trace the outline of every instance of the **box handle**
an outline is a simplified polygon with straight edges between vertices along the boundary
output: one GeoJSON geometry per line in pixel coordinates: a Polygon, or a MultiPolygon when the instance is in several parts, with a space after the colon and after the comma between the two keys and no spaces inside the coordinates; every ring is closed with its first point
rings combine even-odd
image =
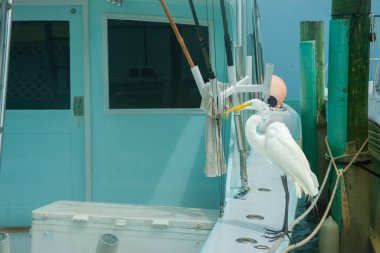
{"type": "Polygon", "coordinates": [[[169,220],[160,219],[156,219],[152,221],[152,227],[154,228],[163,229],[167,229],[169,226],[169,220]]]}
{"type": "Polygon", "coordinates": [[[78,223],[88,223],[89,219],[89,216],[87,215],[75,215],[72,217],[72,221],[78,223]]]}

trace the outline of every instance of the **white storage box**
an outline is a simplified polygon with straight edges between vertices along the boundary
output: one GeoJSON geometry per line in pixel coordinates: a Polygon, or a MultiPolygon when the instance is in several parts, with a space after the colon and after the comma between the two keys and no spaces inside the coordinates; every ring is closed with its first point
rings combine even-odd
{"type": "Polygon", "coordinates": [[[180,253],[186,253],[199,252],[203,244],[218,218],[219,210],[188,208],[155,206],[114,204],[86,202],[59,201],[33,211],[31,232],[32,240],[32,253],[95,253],[98,240],[101,235],[107,233],[115,235],[118,239],[118,253],[180,253]]]}

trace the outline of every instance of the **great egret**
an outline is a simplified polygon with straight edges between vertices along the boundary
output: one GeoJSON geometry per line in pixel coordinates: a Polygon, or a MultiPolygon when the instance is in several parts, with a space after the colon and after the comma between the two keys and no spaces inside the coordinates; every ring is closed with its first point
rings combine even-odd
{"type": "Polygon", "coordinates": [[[273,241],[285,235],[289,237],[288,224],[289,193],[288,189],[286,176],[288,175],[294,182],[298,198],[301,198],[303,192],[308,195],[313,197],[317,195],[319,183],[315,175],[310,169],[309,164],[302,150],[295,141],[284,123],[278,122],[269,123],[262,135],[257,132],[258,128],[264,126],[269,119],[269,108],[267,104],[258,99],[253,99],[227,111],[229,112],[246,109],[256,110],[257,114],[250,117],[247,121],[245,127],[245,132],[248,143],[251,147],[269,161],[281,168],[285,175],[280,176],[284,187],[286,200],[284,223],[282,229],[277,231],[266,229],[268,234],[273,236],[263,236],[273,241]]]}

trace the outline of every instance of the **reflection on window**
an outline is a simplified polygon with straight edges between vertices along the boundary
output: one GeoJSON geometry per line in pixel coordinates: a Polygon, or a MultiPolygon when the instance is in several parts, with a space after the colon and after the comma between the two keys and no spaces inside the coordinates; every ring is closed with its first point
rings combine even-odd
{"type": "MultiPolygon", "coordinates": [[[[120,20],[108,20],[108,42],[109,64],[109,109],[118,109],[127,108],[131,109],[144,108],[199,108],[201,98],[187,62],[168,23],[120,20]]],[[[194,26],[190,25],[177,25],[195,63],[198,64],[203,76],[207,77],[201,51],[194,26]]],[[[201,31],[204,37],[208,38],[208,27],[202,27],[201,31]]]]}
{"type": "Polygon", "coordinates": [[[69,36],[69,21],[15,21],[12,26],[11,48],[10,57],[8,90],[7,95],[7,109],[70,109],[70,59],[69,36]]]}

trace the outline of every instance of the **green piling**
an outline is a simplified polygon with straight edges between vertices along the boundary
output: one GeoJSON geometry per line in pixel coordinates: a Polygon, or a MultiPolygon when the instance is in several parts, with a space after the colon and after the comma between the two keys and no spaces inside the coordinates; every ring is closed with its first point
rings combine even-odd
{"type": "MultiPolygon", "coordinates": [[[[347,19],[330,20],[329,46],[328,93],[328,112],[327,123],[328,140],[332,153],[334,157],[340,156],[344,154],[346,150],[347,136],[347,119],[348,97],[348,71],[349,49],[349,20],[347,19]]],[[[342,222],[341,193],[340,185],[339,185],[332,207],[332,214],[334,219],[338,224],[341,232],[342,230],[342,222]]],[[[333,172],[331,181],[335,183],[336,177],[335,172],[333,172]]]]}
{"type": "Polygon", "coordinates": [[[324,92],[325,84],[324,61],[325,63],[324,56],[324,21],[302,21],[300,24],[300,33],[301,41],[315,41],[316,61],[316,85],[317,107],[317,125],[320,127],[325,126],[326,122],[325,117],[325,99],[324,92]]]}
{"type": "MultiPolygon", "coordinates": [[[[316,102],[317,110],[313,120],[317,126],[316,129],[312,134],[317,136],[317,147],[312,149],[312,153],[316,158],[316,164],[310,164],[313,170],[317,176],[319,181],[322,182],[326,172],[328,163],[325,159],[325,153],[327,152],[324,139],[327,134],[326,122],[325,95],[325,63],[324,40],[324,21],[302,21],[300,24],[300,35],[301,41],[315,41],[316,77],[316,102]]],[[[318,206],[320,210],[324,210],[326,201],[326,192],[323,192],[319,201],[318,206]]]]}
{"type": "Polygon", "coordinates": [[[316,48],[315,41],[302,41],[300,44],[300,62],[301,84],[301,105],[302,137],[303,150],[310,164],[312,171],[317,174],[318,167],[317,132],[316,122],[317,108],[316,85],[316,48]]]}

